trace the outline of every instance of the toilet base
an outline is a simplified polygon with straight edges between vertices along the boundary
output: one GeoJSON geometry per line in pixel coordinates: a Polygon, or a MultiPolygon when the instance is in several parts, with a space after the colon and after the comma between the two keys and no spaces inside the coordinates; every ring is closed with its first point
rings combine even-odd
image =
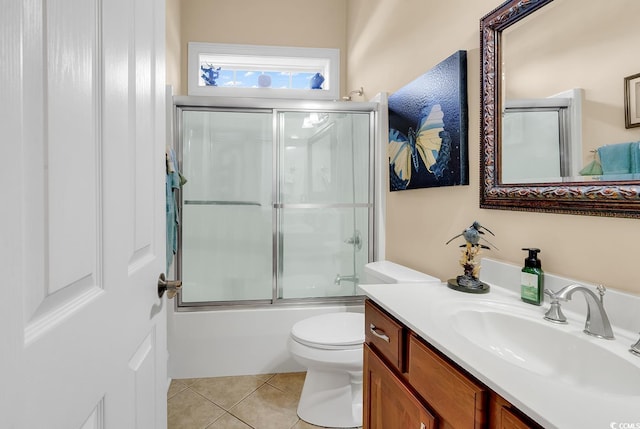
{"type": "Polygon", "coordinates": [[[339,372],[316,370],[310,369],[307,373],[297,411],[299,418],[313,425],[334,428],[354,428],[362,425],[362,372],[339,372]]]}

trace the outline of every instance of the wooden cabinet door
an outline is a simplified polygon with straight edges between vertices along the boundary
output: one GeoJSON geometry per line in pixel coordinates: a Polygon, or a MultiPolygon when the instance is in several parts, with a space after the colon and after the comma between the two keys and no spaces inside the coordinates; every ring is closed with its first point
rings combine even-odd
{"type": "Polygon", "coordinates": [[[440,420],[440,424],[446,427],[445,423],[456,429],[478,429],[486,427],[487,417],[486,400],[488,392],[486,387],[461,372],[451,364],[443,359],[422,341],[415,336],[411,336],[409,343],[409,350],[408,379],[410,384],[422,398],[437,414],[440,420]]]}
{"type": "Polygon", "coordinates": [[[489,404],[490,412],[490,420],[489,429],[541,429],[543,428],[518,411],[507,401],[496,393],[491,391],[489,404]]]}
{"type": "Polygon", "coordinates": [[[376,354],[365,343],[364,350],[364,414],[363,429],[435,429],[435,419],[416,397],[412,393],[394,374],[376,354]]]}
{"type": "Polygon", "coordinates": [[[534,427],[530,425],[510,410],[510,409],[502,407],[500,415],[499,429],[534,429],[534,427]]]}

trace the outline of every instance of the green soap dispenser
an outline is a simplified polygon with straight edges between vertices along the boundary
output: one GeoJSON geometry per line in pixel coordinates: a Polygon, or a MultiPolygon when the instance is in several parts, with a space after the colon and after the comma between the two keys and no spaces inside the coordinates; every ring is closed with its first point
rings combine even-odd
{"type": "Polygon", "coordinates": [[[522,250],[530,252],[525,260],[525,264],[521,271],[521,299],[525,302],[536,305],[540,305],[543,301],[544,281],[544,274],[541,268],[541,263],[537,256],[541,249],[533,248],[523,248],[522,250]]]}

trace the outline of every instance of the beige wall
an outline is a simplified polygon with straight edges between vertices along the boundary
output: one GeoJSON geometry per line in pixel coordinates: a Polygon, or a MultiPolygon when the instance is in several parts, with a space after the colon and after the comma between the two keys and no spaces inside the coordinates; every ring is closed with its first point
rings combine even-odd
{"type": "Polygon", "coordinates": [[[166,0],[166,84],[172,85],[174,94],[181,94],[181,79],[180,72],[181,50],[181,41],[180,32],[181,28],[180,21],[181,12],[180,8],[181,0],[166,0]]]}
{"type": "MultiPolygon", "coordinates": [[[[168,5],[180,4],[181,41],[177,46],[169,43],[167,58],[181,58],[182,83],[178,94],[186,94],[186,41],[340,48],[342,55],[342,89],[364,87],[366,100],[383,91],[392,93],[459,49],[467,50],[468,72],[469,140],[470,186],[437,188],[387,193],[387,259],[448,279],[460,274],[459,251],[455,244],[445,245],[446,241],[476,220],[491,229],[498,236],[492,240],[501,250],[485,251],[484,256],[521,264],[525,255],[521,247],[540,247],[543,267],[546,271],[590,282],[602,282],[608,287],[640,293],[640,283],[635,272],[640,241],[640,220],[518,212],[479,209],[479,19],[500,4],[502,0],[320,0],[236,0],[232,2],[216,0],[168,0],[168,5]]],[[[176,79],[168,64],[168,79],[176,79]]]]}
{"type": "Polygon", "coordinates": [[[184,95],[187,93],[186,72],[188,42],[203,42],[329,48],[340,48],[342,69],[341,80],[341,92],[342,94],[346,77],[346,0],[232,0],[181,0],[181,43],[181,77],[180,90],[173,93],[184,95]]]}
{"type": "Polygon", "coordinates": [[[521,247],[540,247],[542,264],[546,271],[590,282],[601,282],[608,287],[640,293],[640,281],[635,270],[638,265],[638,246],[640,242],[640,220],[518,212],[479,209],[479,19],[500,4],[501,0],[451,0],[444,2],[433,0],[349,0],[348,17],[348,87],[364,86],[368,98],[381,91],[393,92],[420,75],[457,50],[467,49],[468,74],[470,186],[425,189],[387,193],[387,258],[394,261],[445,279],[461,274],[459,263],[459,250],[453,243],[446,247],[445,242],[476,220],[491,229],[497,236],[491,241],[501,249],[483,252],[485,256],[520,264],[526,256],[521,247]]]}

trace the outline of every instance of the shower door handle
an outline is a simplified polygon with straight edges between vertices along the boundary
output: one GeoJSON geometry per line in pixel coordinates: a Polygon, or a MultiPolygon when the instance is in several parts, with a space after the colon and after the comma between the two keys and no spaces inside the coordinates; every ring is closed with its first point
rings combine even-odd
{"type": "Polygon", "coordinates": [[[165,292],[167,292],[167,298],[172,299],[177,294],[180,289],[182,285],[182,280],[166,280],[165,273],[160,273],[157,286],[158,295],[161,299],[165,292]]]}
{"type": "Polygon", "coordinates": [[[352,245],[358,250],[361,250],[362,246],[362,243],[361,234],[359,230],[355,230],[353,235],[345,240],[344,239],[344,243],[352,245]]]}

